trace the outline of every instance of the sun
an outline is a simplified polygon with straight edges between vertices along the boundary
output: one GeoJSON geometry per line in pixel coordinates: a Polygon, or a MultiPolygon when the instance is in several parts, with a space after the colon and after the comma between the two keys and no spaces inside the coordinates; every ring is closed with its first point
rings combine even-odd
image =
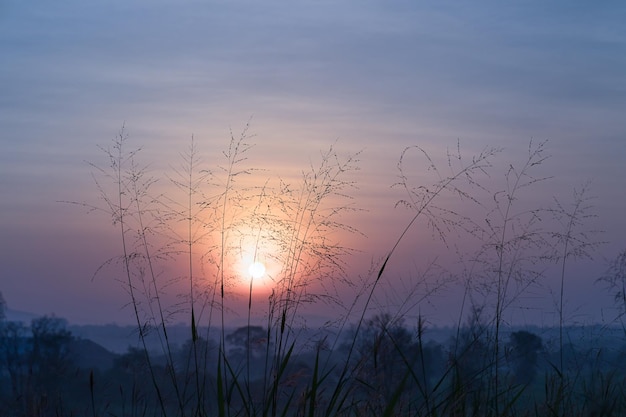
{"type": "Polygon", "coordinates": [[[266,271],[265,265],[262,263],[257,261],[252,263],[251,263],[248,268],[249,275],[253,277],[251,278],[258,279],[262,277],[263,277],[266,271]]]}

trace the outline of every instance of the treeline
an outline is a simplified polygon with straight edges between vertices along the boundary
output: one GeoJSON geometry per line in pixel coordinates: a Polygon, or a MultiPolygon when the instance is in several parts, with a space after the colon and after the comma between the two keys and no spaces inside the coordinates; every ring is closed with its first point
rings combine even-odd
{"type": "MultiPolygon", "coordinates": [[[[288,415],[299,415],[300,406],[315,388],[318,396],[315,401],[321,411],[334,399],[333,390],[341,383],[341,403],[336,415],[383,415],[390,403],[402,415],[473,415],[485,405],[481,401],[491,396],[495,363],[492,328],[481,322],[478,310],[445,344],[427,339],[428,330],[419,322],[414,325],[387,314],[376,315],[363,323],[361,329],[348,329],[340,339],[330,340],[328,335],[303,342],[291,352],[279,375],[266,375],[274,347],[266,329],[260,326],[243,326],[227,334],[223,353],[217,341],[198,336],[164,354],[147,354],[143,349],[129,348],[125,354],[113,354],[93,343],[73,336],[62,319],[51,317],[35,318],[29,327],[19,322],[1,321],[0,330],[0,416],[65,416],[82,415],[105,416],[148,415],[220,415],[219,398],[231,415],[272,415],[272,409],[288,411],[288,415]],[[272,405],[267,396],[267,379],[278,379],[272,386],[277,392],[272,405]]],[[[540,336],[524,329],[510,332],[507,342],[498,350],[504,353],[499,365],[501,397],[513,400],[510,406],[521,414],[532,409],[547,410],[553,394],[547,388],[560,386],[555,379],[563,378],[571,392],[570,410],[604,406],[623,411],[623,383],[626,372],[626,349],[584,349],[567,343],[563,350],[550,351],[540,336]],[[605,386],[597,386],[597,381],[604,381],[605,386]]]]}

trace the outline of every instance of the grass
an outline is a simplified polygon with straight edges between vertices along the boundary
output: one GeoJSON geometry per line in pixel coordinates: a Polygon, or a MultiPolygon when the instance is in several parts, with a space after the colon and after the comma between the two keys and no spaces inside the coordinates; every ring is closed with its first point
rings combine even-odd
{"type": "MultiPolygon", "coordinates": [[[[556,200],[551,207],[526,207],[525,194],[550,177],[535,173],[546,163],[545,143],[530,143],[526,160],[518,167],[509,163],[498,189],[490,188],[498,174],[493,168],[502,150],[489,148],[467,159],[459,148],[446,152],[442,165],[421,147],[409,147],[399,155],[397,188],[406,196],[397,203],[413,215],[351,302],[332,329],[316,339],[306,340],[299,321],[301,309],[308,303],[345,303],[334,288],[336,283],[350,283],[347,256],[354,251],[333,240],[338,233],[359,233],[345,222],[352,211],[361,209],[350,195],[357,185],[349,178],[358,167],[358,154],[341,157],[332,146],[320,155],[320,162],[303,171],[300,184],[268,180],[256,184],[246,179],[263,174],[249,166],[248,154],[253,150],[247,125],[240,136],[232,134],[220,165],[205,167],[194,138],[169,180],[179,195],[166,195],[157,191],[161,185],[139,161],[140,149],[128,149],[128,138],[124,127],[105,151],[109,166],[92,165],[103,205],[79,204],[108,214],[120,233],[121,256],[105,262],[102,268],[114,268],[122,274],[142,346],[133,359],[145,364],[132,372],[133,382],[120,375],[119,399],[113,402],[111,389],[98,390],[98,375],[89,374],[90,415],[237,416],[520,416],[617,415],[624,410],[624,380],[618,373],[567,368],[565,357],[565,293],[568,262],[592,255],[599,243],[585,228],[593,213],[586,187],[575,193],[572,206],[556,200]],[[463,256],[465,292],[455,338],[446,346],[425,341],[428,328],[420,314],[411,329],[404,309],[373,315],[370,309],[401,243],[417,225],[426,225],[435,239],[454,251],[453,235],[475,240],[477,251],[463,256]],[[505,313],[544,277],[547,264],[560,264],[558,361],[549,357],[538,347],[522,356],[522,345],[505,341],[505,313]],[[238,334],[228,333],[226,323],[238,271],[232,268],[240,258],[272,264],[272,291],[265,306],[260,306],[252,276],[247,286],[247,325],[238,334]],[[168,338],[168,325],[183,316],[190,327],[189,340],[184,349],[177,349],[168,338]],[[416,156],[433,178],[430,183],[414,185],[411,172],[416,156]],[[514,367],[522,360],[543,375],[520,383],[514,367]],[[165,295],[184,281],[187,290],[178,303],[168,304],[165,295]],[[184,261],[186,273],[169,277],[167,265],[184,261]],[[146,342],[148,335],[158,337],[160,352],[151,352],[146,342]],[[540,220],[548,214],[557,220],[557,229],[548,228],[540,220]],[[265,323],[253,323],[253,311],[265,309],[265,323]],[[449,207],[470,207],[468,213],[449,207]],[[104,407],[104,400],[118,405],[104,407]]],[[[620,303],[624,300],[622,263],[619,259],[604,279],[620,303]]],[[[427,280],[427,275],[414,277],[416,288],[427,280]]],[[[404,305],[419,303],[407,297],[404,305]]],[[[414,298],[419,289],[407,292],[414,298]]]]}

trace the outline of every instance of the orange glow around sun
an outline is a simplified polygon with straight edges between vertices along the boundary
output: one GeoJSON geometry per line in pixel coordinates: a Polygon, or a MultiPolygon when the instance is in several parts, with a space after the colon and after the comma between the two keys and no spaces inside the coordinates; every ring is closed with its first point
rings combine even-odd
{"type": "Polygon", "coordinates": [[[252,238],[242,240],[234,260],[235,264],[235,271],[242,288],[249,288],[251,280],[253,289],[271,291],[277,277],[280,274],[281,266],[276,257],[278,249],[275,245],[263,240],[250,237],[252,238]]]}

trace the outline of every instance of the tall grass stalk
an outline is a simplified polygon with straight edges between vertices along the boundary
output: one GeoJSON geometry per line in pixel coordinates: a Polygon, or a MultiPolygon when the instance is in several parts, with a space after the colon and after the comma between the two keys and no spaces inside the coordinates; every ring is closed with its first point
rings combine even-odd
{"type": "MultiPolygon", "coordinates": [[[[195,258],[195,247],[201,243],[206,236],[205,223],[200,219],[206,210],[202,205],[203,198],[201,190],[206,184],[210,176],[210,172],[198,169],[201,162],[195,139],[192,135],[188,151],[181,155],[181,166],[174,170],[175,175],[170,178],[170,182],[185,194],[185,204],[180,204],[177,200],[167,199],[169,209],[179,218],[184,221],[186,234],[178,239],[184,243],[187,260],[187,273],[189,289],[188,295],[190,312],[191,343],[193,372],[195,376],[195,412],[200,413],[204,399],[204,390],[206,386],[205,376],[201,381],[202,370],[206,365],[208,351],[203,351],[204,357],[200,357],[198,350],[198,343],[200,339],[198,328],[199,326],[196,301],[195,258]]],[[[208,323],[210,328],[211,316],[208,323]]]]}
{"type": "Polygon", "coordinates": [[[584,228],[588,221],[597,217],[592,212],[593,208],[591,204],[592,198],[587,195],[589,185],[585,184],[581,189],[573,191],[573,201],[569,210],[559,200],[555,198],[555,207],[552,212],[562,230],[554,232],[555,247],[561,247],[561,252],[555,255],[555,259],[560,263],[560,280],[558,306],[559,320],[559,345],[561,353],[559,359],[559,371],[564,372],[563,350],[564,342],[563,332],[565,321],[564,315],[566,268],[570,260],[574,261],[582,259],[593,259],[593,252],[602,243],[594,238],[601,231],[595,230],[585,230],[584,228]]]}
{"type": "MultiPolygon", "coordinates": [[[[112,148],[102,148],[109,160],[109,172],[93,165],[92,166],[98,169],[102,175],[112,180],[116,188],[116,195],[112,199],[95,177],[94,180],[102,198],[106,204],[105,208],[112,217],[113,224],[119,226],[122,254],[121,258],[126,281],[126,288],[129,293],[134,316],[140,341],[142,345],[145,359],[150,370],[151,382],[156,392],[161,412],[166,413],[162,392],[156,378],[146,341],[147,329],[141,318],[139,310],[140,301],[137,296],[131,268],[131,261],[139,255],[131,250],[128,240],[128,235],[130,231],[128,220],[132,215],[133,203],[140,205],[139,200],[140,195],[137,186],[142,174],[135,168],[134,157],[139,150],[127,152],[125,146],[128,136],[125,131],[125,127],[123,125],[113,142],[112,148]]],[[[145,228],[141,227],[140,232],[141,236],[145,237],[145,228]]],[[[135,213],[141,215],[141,208],[135,213]]]]}
{"type": "Polygon", "coordinates": [[[487,220],[488,231],[496,253],[497,265],[495,273],[497,288],[494,326],[495,324],[494,345],[494,381],[495,397],[494,408],[498,416],[500,404],[498,391],[500,386],[500,371],[501,327],[503,323],[503,314],[509,303],[509,289],[514,279],[522,286],[521,290],[510,298],[517,298],[523,290],[536,281],[540,274],[526,268],[522,264],[524,256],[529,256],[524,251],[530,249],[539,249],[543,244],[543,237],[537,226],[539,219],[539,213],[533,209],[517,213],[513,212],[515,203],[519,198],[519,194],[522,190],[547,179],[546,177],[537,177],[532,174],[531,170],[544,162],[548,158],[544,154],[544,148],[545,142],[534,146],[531,140],[528,151],[528,158],[518,171],[512,164],[506,174],[506,183],[507,189],[494,195],[496,206],[495,210],[498,223],[495,224],[487,220]]]}

